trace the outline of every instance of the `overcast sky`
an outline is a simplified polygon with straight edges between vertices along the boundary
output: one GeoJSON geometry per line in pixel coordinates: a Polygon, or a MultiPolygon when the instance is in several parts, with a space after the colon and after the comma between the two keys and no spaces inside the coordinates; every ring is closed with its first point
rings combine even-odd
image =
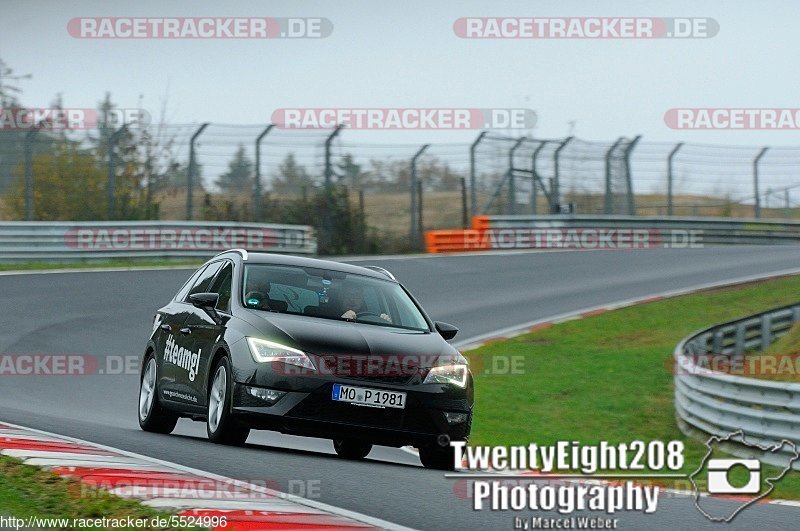
{"type": "MultiPolygon", "coordinates": [[[[162,101],[168,102],[168,120],[175,123],[214,122],[245,124],[268,123],[274,109],[289,107],[425,107],[532,108],[539,114],[535,136],[558,137],[573,133],[591,141],[641,133],[649,141],[679,140],[744,144],[798,145],[797,131],[675,131],[664,125],[664,111],[676,107],[797,107],[800,71],[797,67],[799,3],[788,0],[767,2],[535,2],[529,1],[439,2],[408,0],[400,2],[348,1],[301,2],[265,1],[106,1],[90,2],[4,1],[0,5],[3,27],[0,37],[0,56],[19,73],[32,73],[32,79],[21,82],[25,106],[46,106],[60,91],[67,107],[94,107],[107,90],[121,107],[137,107],[141,95],[144,107],[156,116],[162,101]],[[597,40],[481,40],[457,38],[452,27],[455,19],[473,16],[626,16],[711,17],[719,23],[719,34],[707,39],[597,40]],[[333,33],[325,39],[185,40],[74,39],[67,31],[67,22],[74,17],[103,16],[207,16],[325,17],[333,23],[333,33]]],[[[357,133],[375,141],[456,141],[474,138],[474,132],[422,131],[401,132],[375,131],[357,133]]]]}

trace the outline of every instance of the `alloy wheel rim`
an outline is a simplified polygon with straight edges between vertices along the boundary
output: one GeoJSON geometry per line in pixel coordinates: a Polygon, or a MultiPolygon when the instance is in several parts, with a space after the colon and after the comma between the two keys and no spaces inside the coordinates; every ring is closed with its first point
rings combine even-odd
{"type": "Polygon", "coordinates": [[[156,366],[155,359],[151,358],[147,365],[141,383],[139,405],[139,418],[143,421],[147,418],[151,411],[155,394],[156,366]]]}
{"type": "Polygon", "coordinates": [[[220,424],[224,407],[226,388],[226,370],[224,366],[220,366],[216,371],[212,385],[209,398],[208,424],[211,431],[216,432],[220,424]]]}

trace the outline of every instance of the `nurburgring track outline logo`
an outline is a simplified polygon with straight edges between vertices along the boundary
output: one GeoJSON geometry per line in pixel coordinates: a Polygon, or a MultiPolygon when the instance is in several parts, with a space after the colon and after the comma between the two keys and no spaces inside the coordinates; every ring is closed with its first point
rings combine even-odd
{"type": "MultiPolygon", "coordinates": [[[[705,444],[708,450],[697,469],[687,477],[693,486],[695,507],[708,519],[713,522],[724,522],[729,523],[743,510],[758,501],[767,497],[774,489],[777,482],[781,480],[792,467],[793,463],[800,458],[796,445],[787,439],[783,439],[775,445],[760,445],[746,440],[743,430],[740,429],[723,437],[711,436],[705,444]],[[793,454],[789,459],[784,469],[777,476],[764,478],[765,483],[770,486],[766,491],[748,501],[734,510],[727,518],[714,516],[709,513],[701,507],[700,502],[701,495],[700,490],[694,479],[711,461],[710,457],[714,449],[712,445],[730,441],[737,437],[739,441],[733,441],[766,452],[776,452],[785,446],[789,448],[793,454]]],[[[745,464],[748,459],[726,459],[721,461],[731,462],[729,469],[736,464],[745,464]]],[[[753,475],[757,473],[760,480],[760,466],[755,470],[748,466],[751,474],[751,480],[753,475]]],[[[748,481],[748,485],[739,489],[731,487],[736,491],[744,493],[749,488],[751,481],[748,481]]],[[[709,485],[711,482],[711,471],[709,466],[709,485]]],[[[721,474],[720,470],[714,470],[715,475],[721,474]]],[[[757,489],[754,494],[758,493],[757,489]]]]}

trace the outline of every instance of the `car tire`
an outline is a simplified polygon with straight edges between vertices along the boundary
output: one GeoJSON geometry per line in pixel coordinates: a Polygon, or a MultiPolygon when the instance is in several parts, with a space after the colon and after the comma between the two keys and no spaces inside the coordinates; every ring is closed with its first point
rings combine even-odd
{"type": "Polygon", "coordinates": [[[418,448],[421,463],[424,467],[439,470],[450,471],[454,470],[454,451],[452,447],[427,446],[418,448]]]}
{"type": "Polygon", "coordinates": [[[168,434],[173,431],[178,420],[178,415],[167,410],[160,404],[157,384],[158,380],[156,356],[151,352],[145,360],[140,380],[140,390],[138,418],[141,429],[145,431],[164,434],[168,434]]]}
{"type": "Polygon", "coordinates": [[[239,446],[244,444],[250,432],[249,428],[239,423],[231,412],[232,394],[232,375],[230,361],[226,356],[219,360],[210,373],[211,377],[208,383],[208,403],[206,427],[209,440],[214,443],[221,444],[239,446]]]}
{"type": "Polygon", "coordinates": [[[372,444],[360,441],[349,439],[337,439],[333,441],[334,449],[338,456],[346,459],[357,460],[364,459],[370,452],[373,446],[372,444]]]}

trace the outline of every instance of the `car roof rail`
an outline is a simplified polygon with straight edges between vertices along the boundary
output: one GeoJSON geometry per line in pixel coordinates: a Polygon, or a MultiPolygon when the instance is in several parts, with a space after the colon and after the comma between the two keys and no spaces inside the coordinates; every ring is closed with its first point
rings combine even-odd
{"type": "Polygon", "coordinates": [[[215,258],[224,254],[228,253],[233,252],[237,253],[241,255],[243,260],[248,260],[248,251],[244,249],[238,248],[234,248],[236,249],[230,249],[222,252],[214,256],[214,258],[215,258]]]}
{"type": "Polygon", "coordinates": [[[378,272],[382,274],[383,274],[389,278],[394,281],[396,281],[396,279],[393,274],[384,268],[378,266],[370,265],[366,265],[365,268],[378,272]]]}

